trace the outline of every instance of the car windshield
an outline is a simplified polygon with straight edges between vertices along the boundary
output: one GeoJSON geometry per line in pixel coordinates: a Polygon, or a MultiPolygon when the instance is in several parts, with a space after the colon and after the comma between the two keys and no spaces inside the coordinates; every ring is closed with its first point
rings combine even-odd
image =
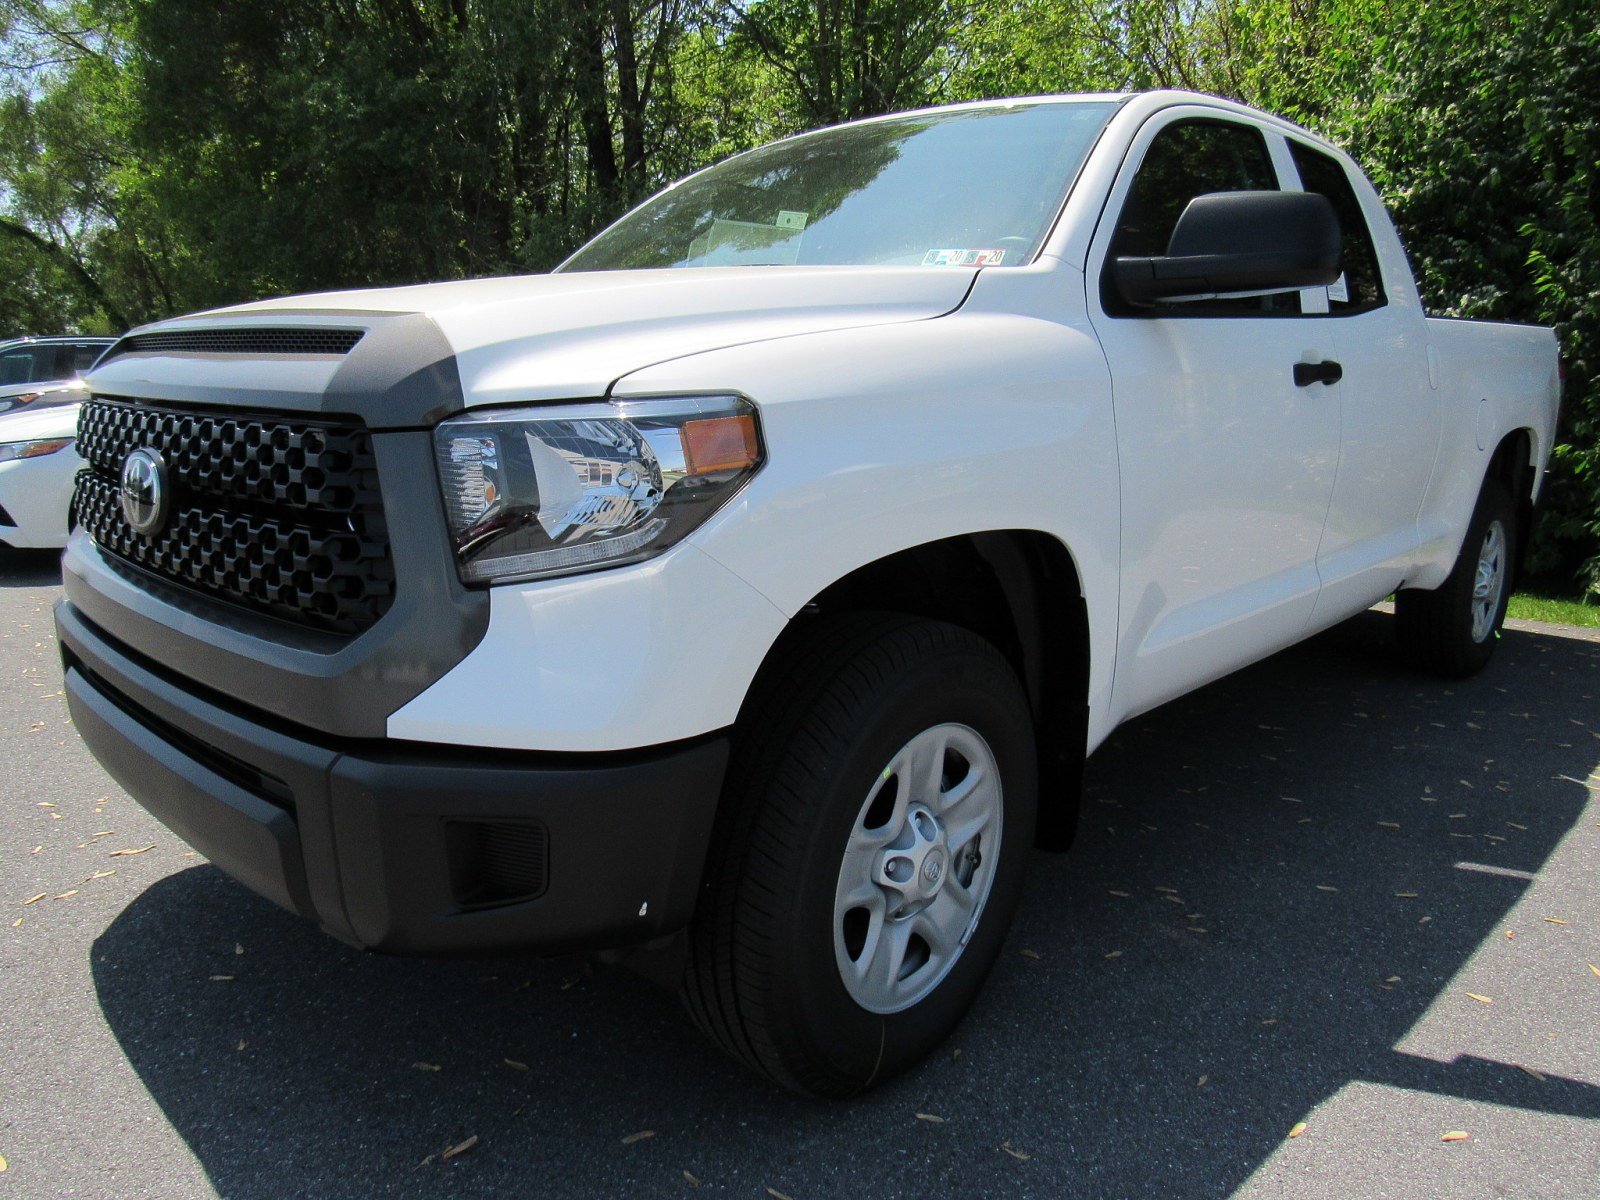
{"type": "Polygon", "coordinates": [[[687,267],[805,265],[1013,266],[1029,262],[1043,242],[1068,188],[1116,104],[1108,101],[1050,101],[937,112],[843,126],[804,135],[741,154],[668,188],[599,234],[562,265],[560,271],[687,267]]]}

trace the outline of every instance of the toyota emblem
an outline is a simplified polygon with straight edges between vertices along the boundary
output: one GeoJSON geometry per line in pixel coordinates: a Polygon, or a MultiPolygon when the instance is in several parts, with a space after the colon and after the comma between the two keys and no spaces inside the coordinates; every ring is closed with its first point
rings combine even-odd
{"type": "Polygon", "coordinates": [[[147,538],[161,531],[168,517],[169,501],[166,464],[159,454],[147,448],[138,448],[129,453],[124,460],[121,472],[121,506],[124,517],[135,532],[147,538]]]}

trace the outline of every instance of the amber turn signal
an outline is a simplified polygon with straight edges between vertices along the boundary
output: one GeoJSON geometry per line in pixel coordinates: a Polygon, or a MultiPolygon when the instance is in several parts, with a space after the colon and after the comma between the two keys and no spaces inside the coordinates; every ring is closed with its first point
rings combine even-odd
{"type": "Polygon", "coordinates": [[[757,464],[760,458],[755,418],[750,413],[731,416],[692,420],[682,426],[682,441],[687,472],[692,475],[747,469],[757,464]]]}

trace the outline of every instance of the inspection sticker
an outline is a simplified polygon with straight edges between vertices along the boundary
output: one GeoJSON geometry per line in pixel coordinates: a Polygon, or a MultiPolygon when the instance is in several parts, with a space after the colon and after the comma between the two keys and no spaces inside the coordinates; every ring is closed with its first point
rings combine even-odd
{"type": "Polygon", "coordinates": [[[921,263],[925,266],[984,266],[1001,264],[1006,253],[1004,249],[949,248],[951,249],[929,249],[921,263]]]}

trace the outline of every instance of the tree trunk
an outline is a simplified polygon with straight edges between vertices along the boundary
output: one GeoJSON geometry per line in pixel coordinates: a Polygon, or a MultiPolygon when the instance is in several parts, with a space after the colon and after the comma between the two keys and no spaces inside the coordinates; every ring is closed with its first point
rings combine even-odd
{"type": "Polygon", "coordinates": [[[114,325],[124,330],[132,324],[119,307],[111,301],[98,281],[74,256],[57,244],[44,238],[24,225],[5,218],[0,218],[0,232],[29,244],[64,267],[78,282],[114,325]]]}

